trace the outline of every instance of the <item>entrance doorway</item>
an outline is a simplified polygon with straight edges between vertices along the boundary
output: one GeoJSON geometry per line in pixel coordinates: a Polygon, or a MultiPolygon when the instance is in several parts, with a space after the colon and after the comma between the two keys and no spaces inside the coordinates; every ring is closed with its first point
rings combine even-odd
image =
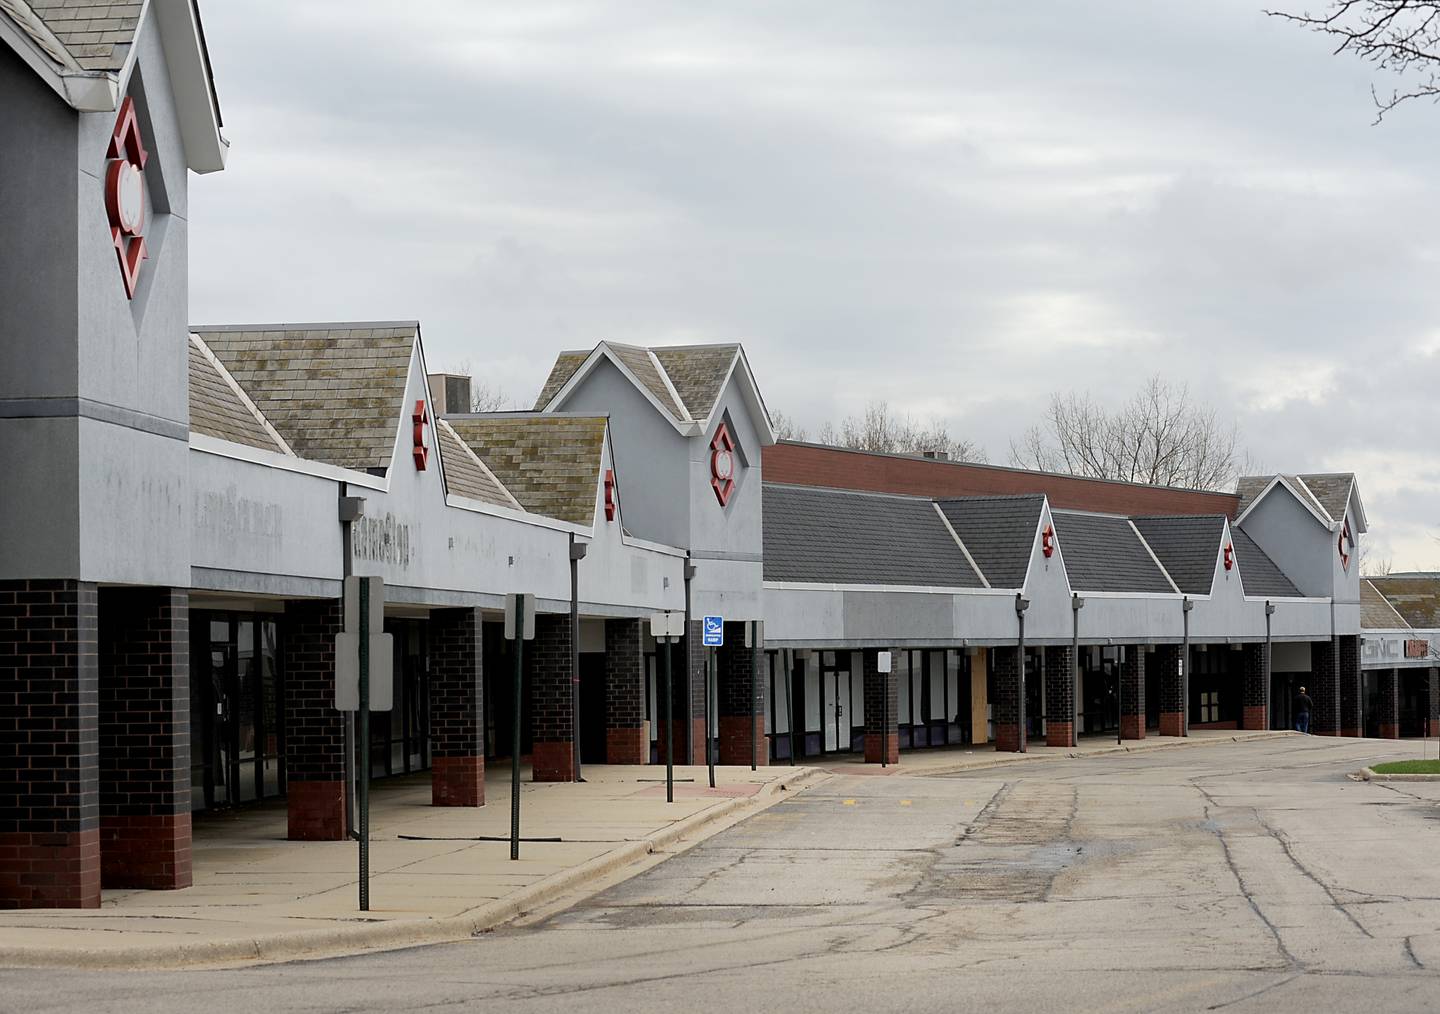
{"type": "Polygon", "coordinates": [[[828,753],[852,751],[853,745],[851,705],[852,701],[852,688],[850,666],[851,652],[824,651],[821,657],[820,675],[821,693],[821,719],[823,739],[823,750],[828,753]]]}

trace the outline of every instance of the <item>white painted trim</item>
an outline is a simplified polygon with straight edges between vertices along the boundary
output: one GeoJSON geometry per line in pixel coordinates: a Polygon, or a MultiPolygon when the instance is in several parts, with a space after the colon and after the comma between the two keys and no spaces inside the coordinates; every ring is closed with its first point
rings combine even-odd
{"type": "MultiPolygon", "coordinates": [[[[1041,537],[1047,516],[1054,529],[1053,509],[1046,494],[1041,494],[1041,509],[1038,515],[1036,528],[1034,532],[1028,557],[1025,578],[1020,591],[1021,595],[1029,598],[1031,570],[1033,565],[1037,542],[1041,537]]],[[[1064,552],[1059,531],[1054,531],[1056,552],[1059,556],[1059,563],[1067,594],[1067,598],[1072,600],[1077,593],[1069,578],[1068,569],[1064,561],[1064,552]]]]}
{"type": "Polygon", "coordinates": [[[945,527],[952,537],[972,569],[982,582],[984,588],[988,589],[992,587],[987,577],[975,561],[963,541],[945,515],[938,502],[930,501],[945,527]]]}
{"type": "MultiPolygon", "coordinates": [[[[163,46],[188,167],[194,172],[204,174],[224,169],[229,145],[220,134],[219,117],[212,90],[213,84],[207,69],[197,16],[192,0],[149,0],[147,10],[152,6],[163,46]]],[[[143,10],[140,28],[145,24],[143,10]]]]}
{"type": "Polygon", "coordinates": [[[989,596],[1010,598],[1015,593],[1009,589],[965,588],[934,586],[883,585],[797,582],[763,581],[761,586],[765,589],[783,591],[850,592],[921,593],[949,596],[964,595],[989,596]]]}
{"type": "MultiPolygon", "coordinates": [[[[743,375],[746,387],[757,411],[752,411],[752,415],[757,415],[762,424],[761,439],[762,447],[775,444],[777,440],[768,414],[768,410],[753,371],[749,364],[743,344],[738,343],[737,356],[732,362],[730,372],[727,376],[726,385],[734,375],[736,364],[743,366],[743,375]]],[[[717,403],[726,386],[723,384],[717,396],[717,403]]]]}
{"type": "MultiPolygon", "coordinates": [[[[1134,523],[1133,519],[1127,517],[1126,519],[1135,535],[1176,594],[1183,595],[1166,568],[1157,557],[1152,548],[1134,523]]],[[[1212,590],[1213,588],[1213,573],[1212,575],[1212,590]]]]}
{"type": "Polygon", "coordinates": [[[609,348],[606,342],[601,341],[545,406],[543,412],[559,411],[558,407],[599,363],[602,358],[609,361],[665,419],[683,436],[690,437],[700,433],[699,425],[693,422],[687,423],[677,420],[672,412],[663,406],[653,394],[609,348]]]}
{"type": "Polygon", "coordinates": [[[476,513],[545,529],[592,537],[592,530],[584,526],[539,514],[505,507],[470,498],[458,493],[445,493],[445,506],[472,513],[476,513]]]}
{"type": "Polygon", "coordinates": [[[1283,475],[1276,474],[1259,494],[1254,498],[1249,506],[1234,519],[1235,524],[1243,527],[1243,521],[1271,492],[1277,485],[1281,485],[1318,523],[1330,530],[1335,530],[1332,523],[1317,513],[1315,507],[1304,498],[1285,481],[1283,475]]]}
{"type": "Polygon", "coordinates": [[[195,451],[329,480],[388,493],[388,478],[298,457],[289,457],[278,452],[265,450],[212,437],[191,431],[189,442],[190,448],[195,451]]]}
{"type": "Polygon", "coordinates": [[[114,111],[118,106],[119,89],[117,76],[109,72],[83,70],[45,24],[31,12],[32,26],[50,42],[62,56],[59,62],[15,22],[15,14],[6,9],[0,16],[0,41],[6,42],[52,91],[74,109],[81,112],[97,112],[114,111]]]}
{"type": "Polygon", "coordinates": [[[1164,593],[1124,591],[1117,592],[1109,591],[1098,591],[1081,589],[1078,593],[1083,599],[1117,599],[1164,601],[1178,601],[1184,598],[1185,594],[1180,592],[1164,593]]]}
{"type": "Polygon", "coordinates": [[[250,398],[224,365],[198,335],[191,333],[189,337],[191,342],[217,372],[229,387],[238,397],[265,431],[283,450],[288,456],[298,457],[288,443],[273,427],[263,413],[250,398]]]}
{"type": "Polygon", "coordinates": [[[693,422],[698,422],[680,396],[666,370],[651,348],[643,349],[660,377],[668,393],[676,406],[682,414],[684,421],[693,422]]]}
{"type": "MultiPolygon", "coordinates": [[[[1310,498],[1313,502],[1314,507],[1318,507],[1323,522],[1333,531],[1338,530],[1339,524],[1334,517],[1330,515],[1328,510],[1301,476],[1297,474],[1293,478],[1310,498]]],[[[1312,515],[1316,510],[1312,508],[1312,515]]]]}

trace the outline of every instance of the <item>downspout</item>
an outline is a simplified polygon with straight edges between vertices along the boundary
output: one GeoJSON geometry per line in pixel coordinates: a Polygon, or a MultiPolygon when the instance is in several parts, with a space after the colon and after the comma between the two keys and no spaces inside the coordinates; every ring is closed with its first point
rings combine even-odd
{"type": "Polygon", "coordinates": [[[571,655],[572,756],[573,760],[573,781],[579,782],[583,781],[581,769],[581,745],[579,647],[580,632],[578,606],[578,563],[585,557],[588,546],[577,542],[573,531],[569,535],[570,587],[570,629],[572,646],[571,655]]]}
{"type": "MultiPolygon", "coordinates": [[[[696,573],[696,565],[690,560],[688,552],[683,566],[685,635],[684,681],[686,691],[686,699],[683,715],[685,724],[684,737],[686,765],[693,761],[693,694],[692,675],[690,671],[690,656],[692,649],[692,596],[691,585],[696,573]]],[[[673,738],[673,726],[670,733],[673,738]]]]}
{"type": "Polygon", "coordinates": [[[1027,752],[1026,683],[1025,634],[1025,613],[1030,603],[1022,594],[1016,593],[1015,606],[1018,624],[1017,652],[1019,691],[1018,709],[1019,723],[1017,744],[1019,753],[1027,752]]]}
{"type": "MultiPolygon", "coordinates": [[[[343,579],[353,575],[353,522],[364,516],[364,498],[349,496],[347,482],[339,482],[337,507],[338,517],[342,531],[342,600],[343,596],[343,579]]],[[[345,786],[344,795],[346,835],[352,839],[357,837],[354,821],[356,808],[355,793],[355,711],[345,711],[343,728],[344,772],[345,786]]]]}
{"type": "Polygon", "coordinates": [[[1086,601],[1077,594],[1072,594],[1072,664],[1070,676],[1072,687],[1072,714],[1070,747],[1078,747],[1078,725],[1080,705],[1079,684],[1079,636],[1078,627],[1080,610],[1084,607],[1086,601]]]}
{"type": "Polygon", "coordinates": [[[1189,691],[1191,660],[1189,621],[1194,602],[1187,595],[1182,600],[1183,638],[1182,646],[1181,711],[1180,736],[1188,737],[1189,721],[1189,691]]]}

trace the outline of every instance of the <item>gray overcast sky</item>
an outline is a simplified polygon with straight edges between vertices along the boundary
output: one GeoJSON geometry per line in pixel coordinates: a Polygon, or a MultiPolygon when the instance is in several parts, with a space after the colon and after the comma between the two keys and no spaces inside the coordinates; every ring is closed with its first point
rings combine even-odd
{"type": "Polygon", "coordinates": [[[1440,107],[1414,105],[1374,128],[1368,68],[1330,55],[1323,39],[1261,15],[1261,0],[966,0],[751,2],[364,0],[208,2],[202,8],[232,155],[227,171],[191,184],[192,317],[198,322],[420,318],[432,371],[469,363],[479,378],[529,406],[556,351],[609,338],[643,344],[743,340],[770,405],[812,428],[880,397],[979,442],[998,464],[1055,390],[1075,388],[1119,402],[1153,371],[1180,382],[1240,425],[1248,449],[1269,470],[1356,470],[1372,523],[1372,551],[1401,568],[1440,567],[1440,478],[1431,405],[1440,385],[1440,107]]]}

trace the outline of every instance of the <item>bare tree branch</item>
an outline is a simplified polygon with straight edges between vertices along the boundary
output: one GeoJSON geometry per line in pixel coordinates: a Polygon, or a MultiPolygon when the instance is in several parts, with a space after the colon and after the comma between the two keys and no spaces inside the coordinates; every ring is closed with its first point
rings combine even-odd
{"type": "Polygon", "coordinates": [[[1335,44],[1334,54],[1352,53],[1381,71],[1395,76],[1401,83],[1386,95],[1372,87],[1372,95],[1377,107],[1377,123],[1406,100],[1426,98],[1440,102],[1440,0],[1333,0],[1326,12],[1319,15],[1266,10],[1267,15],[1295,23],[1330,37],[1335,44]]]}
{"type": "MultiPolygon", "coordinates": [[[[918,421],[909,416],[895,413],[886,401],[870,402],[861,414],[847,417],[837,425],[832,422],[825,422],[816,433],[818,443],[874,452],[916,454],[936,452],[956,461],[983,462],[987,459],[983,448],[971,441],[952,437],[944,424],[938,421],[918,421]]],[[[780,439],[805,439],[805,431],[782,413],[772,413],[772,425],[780,439]]]]}

